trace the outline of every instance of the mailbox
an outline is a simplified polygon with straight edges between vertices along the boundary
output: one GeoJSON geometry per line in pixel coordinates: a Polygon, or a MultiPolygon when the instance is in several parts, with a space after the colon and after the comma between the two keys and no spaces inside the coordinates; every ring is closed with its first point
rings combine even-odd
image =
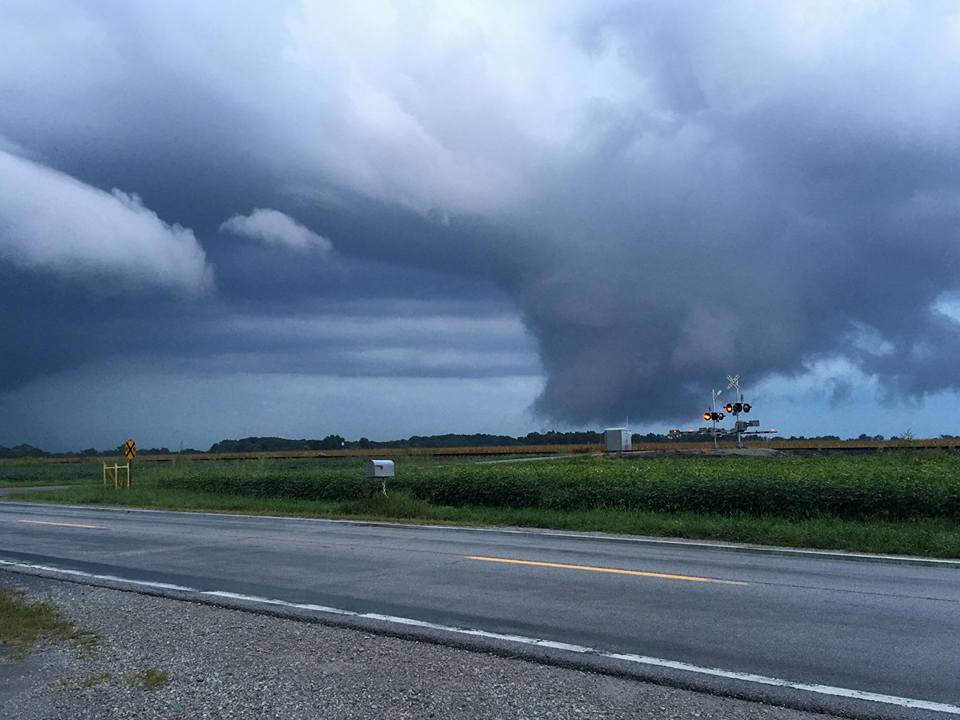
{"type": "Polygon", "coordinates": [[[367,464],[366,469],[366,476],[369,478],[380,478],[393,477],[395,474],[395,468],[394,461],[386,459],[370,459],[367,464]]]}

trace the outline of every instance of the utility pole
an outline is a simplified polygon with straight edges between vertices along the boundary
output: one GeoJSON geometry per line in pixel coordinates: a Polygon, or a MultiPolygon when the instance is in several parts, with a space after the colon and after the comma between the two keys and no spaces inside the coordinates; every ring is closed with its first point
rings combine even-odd
{"type": "MultiPolygon", "coordinates": [[[[736,407],[742,408],[742,393],[739,382],[740,378],[739,374],[733,376],[727,375],[728,384],[727,389],[735,389],[737,394],[736,403],[736,407]]],[[[735,413],[735,425],[737,437],[737,447],[742,449],[742,427],[739,418],[739,409],[735,413]]]]}
{"type": "Polygon", "coordinates": [[[718,418],[718,414],[716,408],[717,401],[722,394],[722,392],[715,389],[712,392],[711,416],[712,422],[712,432],[715,449],[719,449],[717,430],[716,426],[718,418]]]}

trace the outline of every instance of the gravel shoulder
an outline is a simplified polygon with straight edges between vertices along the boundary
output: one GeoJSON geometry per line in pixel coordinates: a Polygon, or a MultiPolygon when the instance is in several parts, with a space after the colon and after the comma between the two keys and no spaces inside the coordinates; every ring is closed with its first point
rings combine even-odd
{"type": "Polygon", "coordinates": [[[0,571],[0,585],[25,591],[30,600],[50,600],[83,629],[98,634],[102,640],[93,651],[80,653],[68,643],[44,646],[23,662],[0,658],[0,717],[15,720],[113,718],[348,718],[355,719],[392,718],[598,718],[732,720],[770,719],[813,720],[823,716],[467,651],[326,626],[0,571]],[[159,678],[158,687],[147,688],[143,678],[159,678]]]}

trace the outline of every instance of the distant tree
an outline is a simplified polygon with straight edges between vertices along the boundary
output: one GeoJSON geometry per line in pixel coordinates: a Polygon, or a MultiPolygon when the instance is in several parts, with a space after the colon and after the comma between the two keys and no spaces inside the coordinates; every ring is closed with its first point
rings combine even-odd
{"type": "Polygon", "coordinates": [[[49,453],[27,444],[22,444],[9,448],[0,446],[0,458],[18,458],[41,457],[49,456],[49,453]]]}
{"type": "Polygon", "coordinates": [[[324,440],[319,441],[317,449],[341,449],[346,445],[346,441],[342,436],[336,435],[329,435],[322,439],[324,440]]]}

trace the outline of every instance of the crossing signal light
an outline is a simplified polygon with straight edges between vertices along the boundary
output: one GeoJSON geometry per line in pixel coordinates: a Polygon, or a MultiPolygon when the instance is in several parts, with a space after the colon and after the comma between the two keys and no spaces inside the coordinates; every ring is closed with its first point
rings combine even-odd
{"type": "Polygon", "coordinates": [[[751,409],[751,405],[748,403],[743,403],[742,408],[743,412],[745,413],[749,413],[751,409]]]}
{"type": "Polygon", "coordinates": [[[705,421],[709,421],[712,419],[712,415],[710,411],[707,411],[703,413],[703,418],[705,421]]]}
{"type": "Polygon", "coordinates": [[[743,406],[742,403],[738,402],[734,404],[734,412],[738,414],[743,410],[743,406]]]}
{"type": "Polygon", "coordinates": [[[730,403],[727,403],[724,407],[725,412],[729,414],[734,412],[734,405],[730,403]]]}

